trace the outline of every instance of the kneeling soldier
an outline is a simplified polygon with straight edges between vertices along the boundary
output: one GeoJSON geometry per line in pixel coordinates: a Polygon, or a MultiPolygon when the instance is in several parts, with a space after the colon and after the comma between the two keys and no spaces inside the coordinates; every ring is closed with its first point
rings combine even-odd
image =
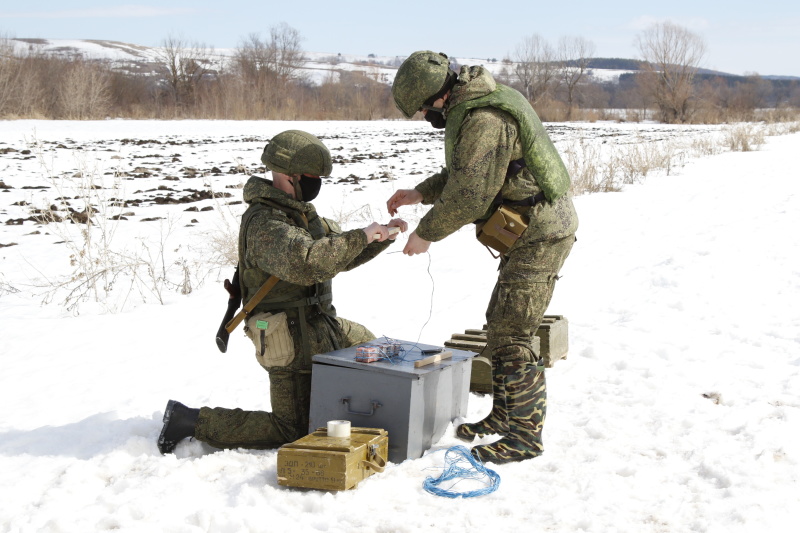
{"type": "Polygon", "coordinates": [[[249,206],[242,218],[239,239],[239,267],[242,301],[246,304],[271,275],[280,280],[248,315],[244,329],[256,347],[256,359],[269,372],[271,412],[207,407],[193,409],[173,400],[168,401],[158,445],[161,454],[170,453],[183,438],[192,437],[218,448],[275,448],[308,434],[312,356],[372,340],[376,336],[362,325],[337,316],[332,300],[332,280],[335,275],[366,263],[388,247],[397,234],[389,235],[388,227],[408,228],[404,220],[394,219],[387,226],[373,222],[368,227],[343,232],[334,221],[318,216],[311,201],[318,195],[324,177],[330,174],[332,166],[330,153],[321,141],[311,134],[297,130],[289,130],[272,137],[261,157],[273,180],[252,176],[243,188],[244,200],[249,206]]]}

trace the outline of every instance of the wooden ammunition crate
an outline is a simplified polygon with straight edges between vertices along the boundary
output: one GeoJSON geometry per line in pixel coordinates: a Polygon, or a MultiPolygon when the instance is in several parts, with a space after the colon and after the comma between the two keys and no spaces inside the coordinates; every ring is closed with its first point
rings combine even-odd
{"type": "Polygon", "coordinates": [[[563,315],[545,315],[542,322],[537,330],[536,335],[540,340],[540,352],[546,367],[552,367],[559,359],[566,359],[568,352],[568,320],[563,315]]]}
{"type": "Polygon", "coordinates": [[[350,438],[327,437],[327,428],[319,428],[314,432],[294,442],[283,445],[278,451],[277,462],[278,484],[284,486],[328,490],[347,490],[356,487],[359,482],[377,472],[382,472],[388,456],[388,432],[377,428],[352,428],[350,438]]]}
{"type": "MultiPolygon", "coordinates": [[[[470,385],[470,391],[482,393],[492,393],[491,372],[491,354],[487,353],[486,346],[486,326],[482,329],[467,329],[463,334],[457,333],[452,335],[450,340],[444,343],[445,347],[472,351],[480,354],[472,359],[470,385]]],[[[545,315],[533,339],[534,350],[538,350],[544,361],[545,367],[552,367],[557,360],[566,358],[568,351],[568,322],[565,316],[559,315],[545,315]]]]}

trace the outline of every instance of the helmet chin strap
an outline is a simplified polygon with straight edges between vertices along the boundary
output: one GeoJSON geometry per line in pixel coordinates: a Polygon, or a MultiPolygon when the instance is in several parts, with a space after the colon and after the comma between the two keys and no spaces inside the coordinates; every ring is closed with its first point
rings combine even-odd
{"type": "Polygon", "coordinates": [[[444,105],[441,107],[435,107],[432,105],[423,105],[421,109],[423,110],[437,112],[437,113],[444,114],[444,105]]]}

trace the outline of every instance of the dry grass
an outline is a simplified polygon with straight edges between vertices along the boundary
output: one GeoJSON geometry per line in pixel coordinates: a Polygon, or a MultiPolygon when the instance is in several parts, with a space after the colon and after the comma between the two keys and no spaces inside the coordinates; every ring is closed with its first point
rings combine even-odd
{"type": "Polygon", "coordinates": [[[760,149],[766,141],[767,136],[790,134],[800,131],[800,122],[794,121],[768,123],[742,123],[725,126],[717,134],[711,133],[695,137],[658,142],[651,142],[644,139],[625,145],[605,144],[582,138],[575,140],[560,151],[572,178],[574,195],[598,192],[620,191],[624,185],[642,182],[650,173],[659,172],[669,175],[684,165],[688,158],[711,156],[727,151],[751,151],[760,149]]]}
{"type": "Polygon", "coordinates": [[[765,134],[764,127],[759,124],[746,123],[734,125],[727,128],[724,135],[724,139],[730,151],[740,151],[744,152],[758,150],[765,142],[765,134]]]}
{"type": "Polygon", "coordinates": [[[173,220],[161,221],[158,237],[117,238],[123,206],[119,199],[125,196],[117,172],[108,178],[100,163],[89,154],[75,151],[76,172],[58,174],[53,171],[53,163],[47,159],[41,143],[34,139],[28,142],[39,161],[43,173],[57,197],[53,200],[44,197],[41,207],[31,206],[31,214],[47,227],[47,231],[58,237],[71,267],[70,273],[50,277],[37,269],[39,276],[32,284],[41,291],[42,303],[55,302],[71,312],[78,313],[81,304],[90,301],[100,304],[107,312],[122,311],[132,297],[144,301],[155,300],[163,304],[167,292],[173,291],[186,295],[203,283],[208,268],[182,256],[184,244],[173,244],[173,220]]]}
{"type": "Polygon", "coordinates": [[[620,191],[624,185],[642,182],[651,172],[662,171],[669,175],[675,167],[682,166],[686,156],[684,151],[673,141],[659,143],[647,142],[641,139],[633,143],[624,145],[604,144],[581,138],[562,149],[562,156],[572,178],[574,194],[620,191]]]}

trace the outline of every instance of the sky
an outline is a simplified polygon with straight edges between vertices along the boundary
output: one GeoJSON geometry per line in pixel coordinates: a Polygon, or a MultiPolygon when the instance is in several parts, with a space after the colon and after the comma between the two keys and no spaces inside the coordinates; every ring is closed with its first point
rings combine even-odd
{"type": "Polygon", "coordinates": [[[708,48],[702,67],[738,75],[748,74],[800,76],[800,3],[787,0],[700,2],[693,0],[673,0],[656,4],[634,0],[603,2],[576,0],[568,3],[513,0],[494,4],[470,0],[458,2],[458,10],[447,11],[445,2],[437,10],[426,0],[397,2],[308,0],[303,2],[176,0],[166,3],[144,2],[115,5],[98,0],[64,2],[49,0],[27,3],[4,2],[0,10],[0,34],[15,38],[104,39],[158,47],[170,34],[217,48],[234,48],[253,32],[267,36],[271,27],[284,22],[298,31],[303,38],[302,46],[306,51],[385,56],[406,56],[415,50],[428,49],[444,52],[452,57],[495,58],[513,57],[516,47],[527,37],[538,34],[554,45],[562,37],[582,37],[595,44],[596,57],[637,58],[634,38],[653,23],[670,20],[704,37],[708,48]]]}
{"type": "MultiPolygon", "coordinates": [[[[525,531],[563,533],[795,533],[800,516],[800,313],[800,241],[779,230],[800,227],[799,132],[769,137],[755,152],[727,152],[725,137],[743,126],[668,126],[649,123],[547,124],[557,147],[571,167],[575,149],[597,166],[627,151],[672,153],[670,172],[656,171],[617,192],[580,195],[574,201],[581,224],[547,312],[568,319],[569,354],[547,371],[548,405],[542,457],[508,465],[486,464],[501,478],[497,491],[473,499],[447,499],[424,491],[423,480],[441,474],[446,450],[460,444],[452,423],[422,457],[395,462],[343,494],[278,486],[276,450],[217,450],[197,441],[181,441],[173,455],[161,456],[155,446],[169,398],[191,405],[269,409],[268,382],[241,328],[230,335],[228,352],[221,354],[212,339],[227,305],[227,295],[209,260],[212,230],[229,214],[242,215],[241,185],[249,174],[236,169],[257,166],[264,138],[294,127],[322,136],[335,156],[335,175],[389,175],[395,179],[324,184],[315,204],[318,212],[357,232],[369,223],[353,212],[387,223],[385,202],[394,190],[414,186],[443,161],[443,140],[421,121],[303,122],[253,121],[0,121],[0,361],[0,530],[5,532],[78,533],[93,531],[195,533],[263,532],[394,533],[525,531]],[[107,247],[139,255],[157,276],[212,271],[186,295],[165,285],[162,305],[123,274],[108,294],[83,301],[76,313],[61,306],[66,290],[43,306],[43,291],[73,273],[70,263],[107,247]],[[81,211],[80,195],[71,186],[102,185],[90,189],[96,198],[149,199],[123,209],[125,220],[109,220],[118,209],[98,200],[92,244],[84,247],[81,224],[4,223],[62,201],[81,211]],[[151,198],[209,186],[233,194],[228,205],[210,200],[169,206],[151,198]],[[700,158],[692,146],[718,154],[700,158]],[[759,185],[757,202],[752,195],[754,176],[759,185]]],[[[368,326],[376,335],[440,345],[454,333],[478,327],[497,277],[497,260],[476,242],[471,224],[431,246],[428,254],[411,257],[396,253],[406,242],[407,234],[371,262],[334,278],[334,301],[339,315],[368,326]]],[[[492,398],[469,393],[464,420],[475,421],[488,414],[492,398]]],[[[399,212],[413,231],[427,207],[405,206],[399,212]]],[[[781,125],[751,125],[753,131],[778,132],[781,125]]],[[[370,419],[343,415],[368,427],[370,419]]],[[[465,483],[455,490],[479,488],[465,483]]]]}

